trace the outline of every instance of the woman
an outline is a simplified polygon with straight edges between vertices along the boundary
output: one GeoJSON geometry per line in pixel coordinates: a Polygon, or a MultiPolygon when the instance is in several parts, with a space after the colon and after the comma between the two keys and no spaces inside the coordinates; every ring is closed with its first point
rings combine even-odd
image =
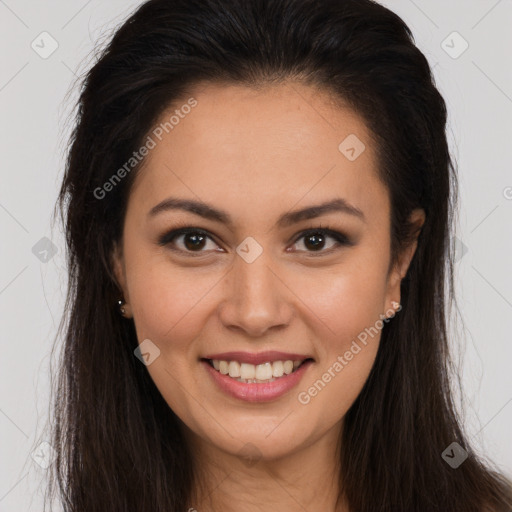
{"type": "Polygon", "coordinates": [[[369,0],[151,0],[143,4],[117,32],[84,81],[59,204],[65,224],[69,255],[68,323],[55,403],[54,447],[57,452],[50,495],[57,487],[66,511],[262,511],[271,507],[286,511],[503,511],[512,509],[510,482],[483,464],[469,446],[452,403],[448,375],[448,345],[445,309],[453,298],[453,256],[449,242],[456,201],[456,177],[445,138],[446,108],[424,56],[415,46],[409,29],[396,14],[369,0]]]}

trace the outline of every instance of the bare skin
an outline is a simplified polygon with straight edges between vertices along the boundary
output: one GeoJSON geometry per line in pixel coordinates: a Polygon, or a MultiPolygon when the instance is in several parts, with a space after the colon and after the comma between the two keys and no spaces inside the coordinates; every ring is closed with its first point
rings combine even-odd
{"type": "MultiPolygon", "coordinates": [[[[165,400],[181,420],[198,469],[198,481],[189,505],[199,511],[254,512],[275,508],[284,512],[302,510],[349,511],[343,500],[336,505],[340,479],[336,446],[345,414],[359,394],[369,374],[378,349],[380,330],[355,352],[351,348],[358,335],[392,314],[400,300],[400,285],[416,248],[416,242],[405,250],[399,262],[390,272],[390,204],[387,190],[378,177],[374,143],[362,119],[351,110],[333,104],[325,92],[292,82],[256,90],[245,87],[202,84],[161,118],[165,120],[192,95],[198,103],[150,152],[132,188],[124,225],[123,242],[114,255],[114,268],[127,304],[127,315],[134,318],[139,343],[148,338],[161,352],[147,368],[165,400]],[[254,403],[230,396],[216,386],[201,359],[209,354],[230,351],[262,352],[268,350],[298,353],[315,359],[295,388],[273,401],[254,403]],[[151,217],[147,212],[169,197],[202,201],[231,215],[232,226],[179,209],[165,210],[151,217]],[[364,217],[335,210],[282,227],[276,223],[280,215],[336,199],[340,198],[361,211],[364,217]],[[157,244],[160,236],[183,225],[201,229],[209,234],[199,249],[193,235],[180,235],[165,246],[157,244]],[[351,244],[341,246],[328,233],[319,241],[300,234],[307,229],[323,227],[345,234],[351,244]],[[353,161],[337,147],[353,133],[366,147],[353,161]],[[250,264],[235,251],[250,236],[263,250],[250,264]],[[308,391],[318,379],[329,382],[316,393],[308,391]],[[241,454],[249,449],[256,459],[248,462],[241,454]],[[332,370],[339,356],[343,358],[342,370],[332,370]]],[[[425,222],[423,210],[412,212],[419,227],[425,222]]]]}

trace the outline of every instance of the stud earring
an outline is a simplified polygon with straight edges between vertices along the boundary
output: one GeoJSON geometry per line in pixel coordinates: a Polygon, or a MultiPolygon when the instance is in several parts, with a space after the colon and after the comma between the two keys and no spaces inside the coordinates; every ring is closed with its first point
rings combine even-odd
{"type": "Polygon", "coordinates": [[[392,318],[402,309],[402,305],[401,304],[394,301],[392,301],[392,304],[394,311],[393,315],[390,316],[385,318],[390,319],[392,318]]]}
{"type": "Polygon", "coordinates": [[[124,300],[121,299],[117,301],[118,305],[118,308],[122,316],[125,316],[126,311],[125,307],[124,307],[126,303],[125,304],[124,300]]]}

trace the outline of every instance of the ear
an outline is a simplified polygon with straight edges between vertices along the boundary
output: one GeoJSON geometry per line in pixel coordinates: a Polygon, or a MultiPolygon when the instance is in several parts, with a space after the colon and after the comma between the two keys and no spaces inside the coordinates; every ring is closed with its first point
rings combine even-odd
{"type": "Polygon", "coordinates": [[[399,256],[398,261],[390,272],[388,277],[388,281],[385,305],[385,311],[396,310],[396,303],[400,303],[401,296],[400,293],[400,285],[402,280],[406,275],[412,259],[416,251],[417,245],[417,240],[426,218],[424,210],[420,208],[413,210],[408,221],[414,225],[413,231],[414,235],[413,240],[404,248],[399,256]]]}
{"type": "Polygon", "coordinates": [[[126,274],[123,254],[122,251],[122,246],[116,243],[112,251],[111,256],[112,267],[115,278],[126,303],[130,303],[126,283],[126,274]]]}

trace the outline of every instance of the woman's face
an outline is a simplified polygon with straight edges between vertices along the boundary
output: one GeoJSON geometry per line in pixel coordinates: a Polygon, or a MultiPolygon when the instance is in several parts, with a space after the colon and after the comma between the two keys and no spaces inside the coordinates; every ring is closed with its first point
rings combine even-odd
{"type": "Polygon", "coordinates": [[[124,226],[122,250],[115,253],[115,269],[147,363],[147,369],[166,402],[185,424],[192,439],[233,454],[247,450],[267,459],[283,457],[339,432],[343,418],[365,384],[376,355],[384,316],[392,316],[393,304],[400,301],[400,282],[413,255],[414,246],[390,273],[390,205],[387,189],[378,178],[375,146],[362,119],[349,110],[331,105],[327,94],[294,82],[257,90],[239,86],[201,85],[188,97],[161,116],[161,123],[150,135],[149,153],[131,191],[124,226]],[[187,226],[203,233],[178,234],[172,239],[167,233],[187,226]],[[244,376],[275,381],[259,383],[238,381],[239,370],[244,376]],[[290,374],[287,360],[307,362],[290,374]],[[179,207],[180,200],[200,204],[192,208],[179,207]],[[226,360],[214,369],[206,359],[226,360]]]}

